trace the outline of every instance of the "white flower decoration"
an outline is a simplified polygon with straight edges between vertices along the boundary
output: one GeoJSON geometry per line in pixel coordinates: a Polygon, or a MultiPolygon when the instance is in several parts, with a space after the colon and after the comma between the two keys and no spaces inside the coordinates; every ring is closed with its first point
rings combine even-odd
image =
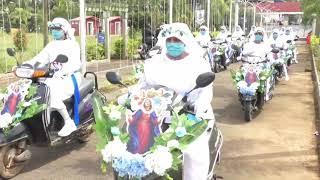
{"type": "Polygon", "coordinates": [[[164,176],[166,170],[170,168],[171,168],[173,160],[172,155],[169,150],[169,148],[162,146],[158,146],[155,152],[151,154],[149,154],[144,158],[146,159],[145,163],[145,167],[149,170],[154,172],[160,176],[164,176]]]}
{"type": "Polygon", "coordinates": [[[101,150],[101,153],[103,157],[103,160],[107,163],[112,161],[112,157],[113,158],[121,157],[125,152],[126,154],[126,144],[123,143],[119,140],[121,139],[115,139],[107,144],[103,150],[101,150]]]}
{"type": "Polygon", "coordinates": [[[168,140],[167,147],[170,148],[178,148],[179,146],[179,142],[176,140],[170,140],[169,142],[168,140]]]}
{"type": "Polygon", "coordinates": [[[0,116],[0,128],[6,128],[10,125],[8,124],[11,124],[13,120],[13,117],[8,113],[6,113],[0,116]]]}

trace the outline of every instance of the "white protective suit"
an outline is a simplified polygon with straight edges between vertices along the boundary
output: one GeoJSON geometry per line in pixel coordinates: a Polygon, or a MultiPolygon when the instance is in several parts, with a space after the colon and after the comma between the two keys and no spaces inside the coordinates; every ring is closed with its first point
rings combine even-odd
{"type": "Polygon", "coordinates": [[[236,38],[240,38],[245,34],[240,26],[239,25],[235,28],[237,29],[233,32],[232,37],[236,38]]]}
{"type": "MultiPolygon", "coordinates": [[[[268,41],[268,45],[272,48],[284,48],[284,43],[279,34],[279,30],[278,29],[274,29],[272,34],[270,36],[268,41]],[[275,39],[274,40],[273,34],[276,34],[274,33],[278,34],[278,37],[275,39]]],[[[286,64],[283,64],[283,68],[285,75],[285,80],[288,81],[289,79],[289,78],[287,70],[286,64]]],[[[273,53],[270,52],[268,55],[268,59],[270,59],[272,65],[274,62],[273,53]]],[[[279,54],[280,56],[280,51],[279,54]]]]}
{"type": "Polygon", "coordinates": [[[252,26],[248,36],[250,42],[251,40],[251,42],[254,41],[254,33],[256,29],[256,26],[252,26]]]}
{"type": "Polygon", "coordinates": [[[272,33],[269,38],[267,43],[271,46],[269,47],[274,46],[277,48],[283,48],[284,44],[280,36],[279,30],[278,29],[274,29],[272,33]],[[278,37],[275,39],[274,40],[273,35],[274,33],[278,34],[278,37]]]}
{"type": "Polygon", "coordinates": [[[210,33],[209,35],[209,30],[206,26],[202,26],[201,25],[200,30],[204,29],[205,30],[203,35],[202,33],[201,35],[201,32],[197,35],[196,40],[201,47],[208,46],[208,44],[211,40],[210,33]]]}
{"type": "Polygon", "coordinates": [[[221,32],[218,34],[216,39],[223,40],[224,41],[228,41],[229,38],[227,37],[232,34],[227,30],[228,29],[224,26],[221,27],[221,32]]]}
{"type": "Polygon", "coordinates": [[[66,38],[65,40],[54,40],[48,43],[45,47],[39,54],[29,61],[25,62],[33,65],[37,62],[44,64],[50,64],[50,67],[55,70],[54,77],[45,79],[44,82],[50,89],[50,102],[49,107],[59,112],[65,120],[71,120],[66,110],[66,105],[62,102],[66,99],[70,98],[74,93],[74,87],[71,75],[74,74],[76,78],[79,88],[81,83],[81,75],[80,71],[81,67],[80,52],[80,48],[78,44],[75,40],[73,33],[74,32],[67,20],[60,18],[55,18],[51,23],[58,23],[63,25],[62,28],[65,32],[66,38]],[[65,63],[58,63],[55,61],[57,56],[61,54],[68,57],[68,61],[65,63]]]}
{"type": "MultiPolygon", "coordinates": [[[[257,26],[256,31],[262,31],[264,35],[263,36],[263,41],[259,43],[254,42],[256,41],[251,41],[248,43],[244,45],[243,51],[243,55],[246,56],[255,56],[263,58],[261,59],[266,59],[268,54],[269,54],[272,49],[266,41],[267,37],[266,36],[265,30],[264,32],[263,28],[258,27],[257,26]]],[[[266,95],[266,101],[268,101],[270,97],[269,95],[270,85],[270,76],[267,80],[266,95]]],[[[267,67],[265,68],[270,68],[271,64],[269,63],[265,63],[265,64],[267,67]]]]}
{"type": "MultiPolygon", "coordinates": [[[[200,74],[211,71],[208,62],[204,60],[202,60],[201,48],[197,43],[190,30],[186,24],[180,23],[174,23],[165,27],[160,34],[163,35],[159,39],[162,48],[164,47],[161,54],[157,55],[146,61],[144,66],[145,78],[141,84],[148,85],[162,85],[170,88],[176,91],[179,95],[180,99],[196,85],[196,79],[200,74]],[[166,39],[170,37],[175,37],[181,40],[186,46],[185,50],[189,55],[180,60],[172,60],[167,57],[166,46],[166,39]]],[[[206,180],[209,167],[209,151],[208,142],[210,134],[206,131],[201,136],[188,146],[184,153],[184,169],[183,180],[206,180]]],[[[193,102],[195,106],[196,116],[206,119],[214,120],[214,116],[211,104],[212,98],[213,96],[212,85],[193,91],[188,97],[188,102],[193,102]]],[[[213,125],[213,123],[209,123],[209,127],[213,125]]]]}
{"type": "MultiPolygon", "coordinates": [[[[296,36],[295,35],[292,30],[292,28],[287,28],[284,33],[281,37],[281,41],[282,40],[284,44],[284,48],[287,48],[288,46],[287,41],[290,40],[291,40],[293,45],[295,45],[295,41],[294,40],[296,36]],[[287,31],[289,31],[289,34],[286,34],[287,31]]],[[[298,63],[297,59],[297,55],[298,53],[296,47],[293,51],[294,55],[293,61],[296,63],[298,63]]]]}

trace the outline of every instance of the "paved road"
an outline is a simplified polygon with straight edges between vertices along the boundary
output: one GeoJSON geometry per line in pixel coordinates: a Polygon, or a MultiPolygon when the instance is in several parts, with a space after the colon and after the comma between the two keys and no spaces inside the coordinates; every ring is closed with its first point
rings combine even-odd
{"type": "MultiPolygon", "coordinates": [[[[304,70],[311,69],[309,52],[304,48],[300,46],[299,64],[295,65],[290,68],[290,82],[281,82],[276,89],[274,98],[266,104],[263,112],[250,123],[246,123],[243,119],[243,113],[239,104],[235,88],[232,84],[229,72],[223,72],[217,75],[214,91],[214,99],[213,104],[215,111],[218,124],[222,131],[225,139],[221,164],[218,169],[218,174],[224,177],[225,180],[314,180],[319,179],[318,172],[318,161],[316,153],[316,140],[313,134],[315,130],[315,120],[314,103],[312,93],[312,88],[311,73],[304,70]]],[[[82,180],[111,179],[111,175],[102,175],[99,168],[99,164],[100,160],[99,156],[95,151],[95,136],[93,135],[90,142],[82,145],[74,143],[64,147],[57,147],[52,149],[44,148],[33,148],[33,158],[26,170],[16,177],[15,180],[45,180],[50,179],[82,180]]],[[[236,68],[236,64],[231,67],[236,68]]]]}

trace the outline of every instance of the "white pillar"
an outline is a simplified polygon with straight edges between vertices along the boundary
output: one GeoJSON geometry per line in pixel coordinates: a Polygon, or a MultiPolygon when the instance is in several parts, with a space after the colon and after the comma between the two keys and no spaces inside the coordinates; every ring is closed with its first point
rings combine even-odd
{"type": "Polygon", "coordinates": [[[243,31],[246,32],[246,8],[247,4],[245,1],[244,6],[244,14],[243,19],[244,17],[243,26],[243,31]]]}
{"type": "Polygon", "coordinates": [[[235,23],[234,31],[236,27],[239,23],[239,4],[238,0],[236,0],[235,5],[235,16],[234,14],[235,18],[234,18],[235,20],[234,25],[235,23]]]}
{"type": "Polygon", "coordinates": [[[169,23],[172,23],[173,19],[172,20],[173,16],[173,0],[169,0],[169,23]]]}
{"type": "Polygon", "coordinates": [[[254,5],[253,9],[254,7],[253,11],[254,15],[253,16],[253,24],[255,27],[256,23],[256,5],[254,5]]]}
{"type": "Polygon", "coordinates": [[[80,56],[82,63],[82,73],[85,73],[86,71],[86,25],[85,8],[85,0],[79,0],[80,6],[80,42],[81,52],[80,56]]]}
{"type": "Polygon", "coordinates": [[[316,23],[317,19],[316,18],[316,14],[312,14],[313,19],[312,28],[312,35],[315,35],[316,27],[316,23]]]}
{"type": "Polygon", "coordinates": [[[233,4],[232,0],[230,0],[230,9],[229,22],[229,29],[230,33],[232,29],[232,9],[233,11],[232,4],[233,4]]]}
{"type": "Polygon", "coordinates": [[[110,16],[110,12],[104,11],[103,13],[103,17],[105,21],[105,58],[106,58],[108,62],[110,62],[111,56],[111,52],[110,47],[111,49],[110,40],[110,24],[109,20],[110,16]]]}
{"type": "Polygon", "coordinates": [[[207,0],[207,26],[210,32],[210,14],[211,6],[210,1],[212,0],[207,0]]]}

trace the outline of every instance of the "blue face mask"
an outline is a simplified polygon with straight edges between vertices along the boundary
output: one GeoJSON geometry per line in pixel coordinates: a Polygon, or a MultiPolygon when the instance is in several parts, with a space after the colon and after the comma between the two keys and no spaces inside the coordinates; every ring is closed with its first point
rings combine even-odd
{"type": "Polygon", "coordinates": [[[58,40],[62,40],[64,36],[64,34],[63,30],[57,30],[53,29],[51,32],[51,33],[53,37],[53,39],[58,40]]]}
{"type": "Polygon", "coordinates": [[[200,31],[201,36],[202,35],[205,35],[207,33],[204,31],[200,31]]]}
{"type": "Polygon", "coordinates": [[[177,57],[183,54],[185,50],[185,45],[183,43],[179,42],[170,42],[166,43],[166,46],[168,55],[169,55],[173,57],[177,57]]]}
{"type": "Polygon", "coordinates": [[[257,42],[261,42],[263,40],[263,36],[259,34],[255,35],[255,41],[257,42]]]}

